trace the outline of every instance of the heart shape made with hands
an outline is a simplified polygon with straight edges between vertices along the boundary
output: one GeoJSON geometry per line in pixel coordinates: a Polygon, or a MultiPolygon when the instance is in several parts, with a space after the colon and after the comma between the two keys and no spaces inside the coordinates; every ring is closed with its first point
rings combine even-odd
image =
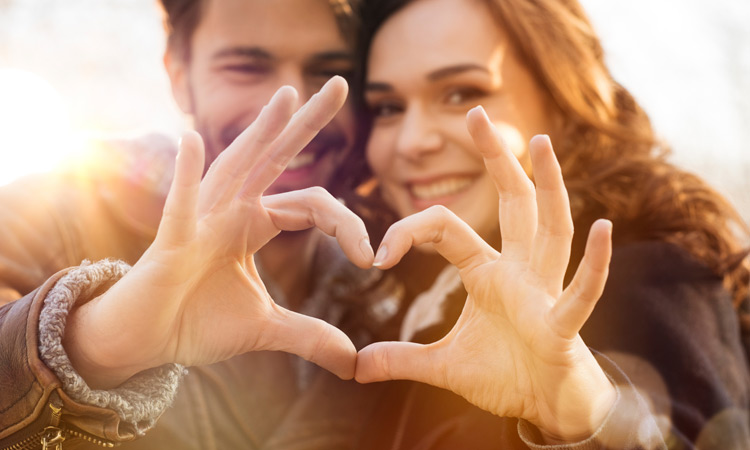
{"type": "Polygon", "coordinates": [[[262,198],[262,194],[292,159],[333,117],[346,101],[347,84],[336,76],[298,110],[295,90],[281,87],[253,123],[214,161],[204,177],[204,150],[200,136],[192,132],[182,139],[174,176],[156,238],[131,271],[104,294],[81,306],[69,318],[65,346],[74,365],[93,388],[114,387],[139,371],[173,362],[189,365],[211,364],[248,351],[275,350],[296,354],[344,378],[367,382],[391,379],[411,379],[451,390],[482,408],[502,416],[522,417],[559,436],[585,432],[607,411],[613,400],[613,388],[578,334],[604,287],[611,250],[611,224],[603,220],[592,225],[585,256],[570,286],[562,288],[573,232],[567,193],[548,137],[533,138],[530,148],[536,187],[504,144],[481,107],[468,112],[467,126],[498,189],[503,250],[500,254],[445,207],[434,207],[399,221],[388,230],[375,257],[363,221],[319,187],[262,198]],[[315,227],[336,238],[344,253],[359,267],[391,268],[412,246],[430,242],[450,263],[456,265],[469,296],[456,326],[440,341],[427,345],[399,342],[372,344],[357,353],[350,339],[339,329],[323,321],[282,308],[271,299],[254,265],[253,255],[282,230],[298,230],[315,227]],[[579,386],[592,387],[583,393],[579,386]]]}

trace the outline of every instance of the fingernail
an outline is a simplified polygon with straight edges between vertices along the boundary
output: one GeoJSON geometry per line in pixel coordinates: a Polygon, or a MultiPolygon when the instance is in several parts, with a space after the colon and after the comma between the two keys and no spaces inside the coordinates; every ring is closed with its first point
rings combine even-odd
{"type": "Polygon", "coordinates": [[[380,267],[384,262],[387,257],[387,247],[383,244],[378,250],[378,251],[375,257],[373,264],[374,267],[380,267]]]}
{"type": "Polygon", "coordinates": [[[482,105],[478,105],[476,108],[479,110],[485,120],[489,121],[489,119],[488,115],[486,111],[482,105]]]}
{"type": "Polygon", "coordinates": [[[368,260],[372,260],[374,257],[374,253],[368,237],[363,237],[360,242],[360,249],[363,256],[368,260]]]}
{"type": "Polygon", "coordinates": [[[482,105],[478,105],[474,107],[468,112],[467,116],[475,113],[481,114],[486,120],[488,117],[482,105]]]}

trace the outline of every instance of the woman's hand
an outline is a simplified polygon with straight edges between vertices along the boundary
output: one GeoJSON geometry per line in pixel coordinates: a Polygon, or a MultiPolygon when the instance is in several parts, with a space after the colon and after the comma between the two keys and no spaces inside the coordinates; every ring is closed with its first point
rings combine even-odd
{"type": "Polygon", "coordinates": [[[254,266],[252,255],[282,230],[300,230],[315,226],[336,237],[349,258],[361,267],[370,267],[373,257],[363,222],[320,187],[261,198],[262,193],[284,169],[287,163],[328,123],[345,102],[348,87],[342,78],[334,77],[297,112],[297,92],[287,86],[279,90],[255,121],[218,157],[201,181],[204,164],[203,142],[195,132],[182,137],[175,175],[155,241],[129,273],[102,295],[72,312],[68,322],[64,344],[74,365],[90,385],[102,388],[113,387],[141,370],[171,362],[189,365],[208,364],[253,350],[279,350],[294,353],[316,363],[343,378],[353,377],[357,351],[344,333],[327,323],[278,307],[269,296],[254,266]]]}
{"type": "Polygon", "coordinates": [[[616,399],[615,390],[578,333],[593,309],[604,288],[611,251],[611,223],[599,220],[591,228],[584,257],[572,282],[563,291],[563,280],[569,260],[573,226],[566,189],[549,140],[545,135],[532,138],[530,149],[536,182],[536,188],[511,152],[503,145],[502,140],[482,109],[476,107],[467,116],[468,128],[500,193],[500,224],[503,252],[499,253],[481,239],[472,229],[444,207],[434,207],[399,221],[389,229],[377,253],[376,264],[383,269],[395,265],[412,246],[429,243],[458,269],[469,296],[461,315],[453,329],[440,341],[428,345],[400,342],[372,344],[359,352],[355,378],[361,382],[395,379],[409,379],[451,390],[476,405],[499,416],[523,418],[538,426],[550,441],[577,441],[590,435],[603,421],[616,399]]]}

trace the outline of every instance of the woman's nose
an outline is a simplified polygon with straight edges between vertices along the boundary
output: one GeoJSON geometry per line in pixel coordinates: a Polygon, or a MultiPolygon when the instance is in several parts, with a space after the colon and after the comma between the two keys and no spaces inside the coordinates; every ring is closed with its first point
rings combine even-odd
{"type": "Polygon", "coordinates": [[[397,142],[397,151],[399,155],[408,159],[418,159],[432,153],[439,151],[443,144],[443,139],[436,122],[422,106],[416,105],[409,108],[405,111],[397,142]]]}

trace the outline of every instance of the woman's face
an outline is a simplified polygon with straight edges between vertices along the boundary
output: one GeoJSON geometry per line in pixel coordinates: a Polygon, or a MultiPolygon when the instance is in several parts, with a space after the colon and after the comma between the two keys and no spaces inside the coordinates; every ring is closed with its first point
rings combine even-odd
{"type": "Polygon", "coordinates": [[[486,238],[498,225],[498,195],[468,132],[465,121],[467,111],[477,105],[483,105],[510,148],[530,174],[527,143],[536,134],[554,134],[557,112],[549,97],[516,55],[505,34],[498,26],[485,2],[474,0],[415,0],[386,21],[372,41],[365,95],[367,103],[374,115],[373,129],[367,148],[367,159],[379,181],[385,200],[402,218],[433,205],[445,205],[486,238]]]}

